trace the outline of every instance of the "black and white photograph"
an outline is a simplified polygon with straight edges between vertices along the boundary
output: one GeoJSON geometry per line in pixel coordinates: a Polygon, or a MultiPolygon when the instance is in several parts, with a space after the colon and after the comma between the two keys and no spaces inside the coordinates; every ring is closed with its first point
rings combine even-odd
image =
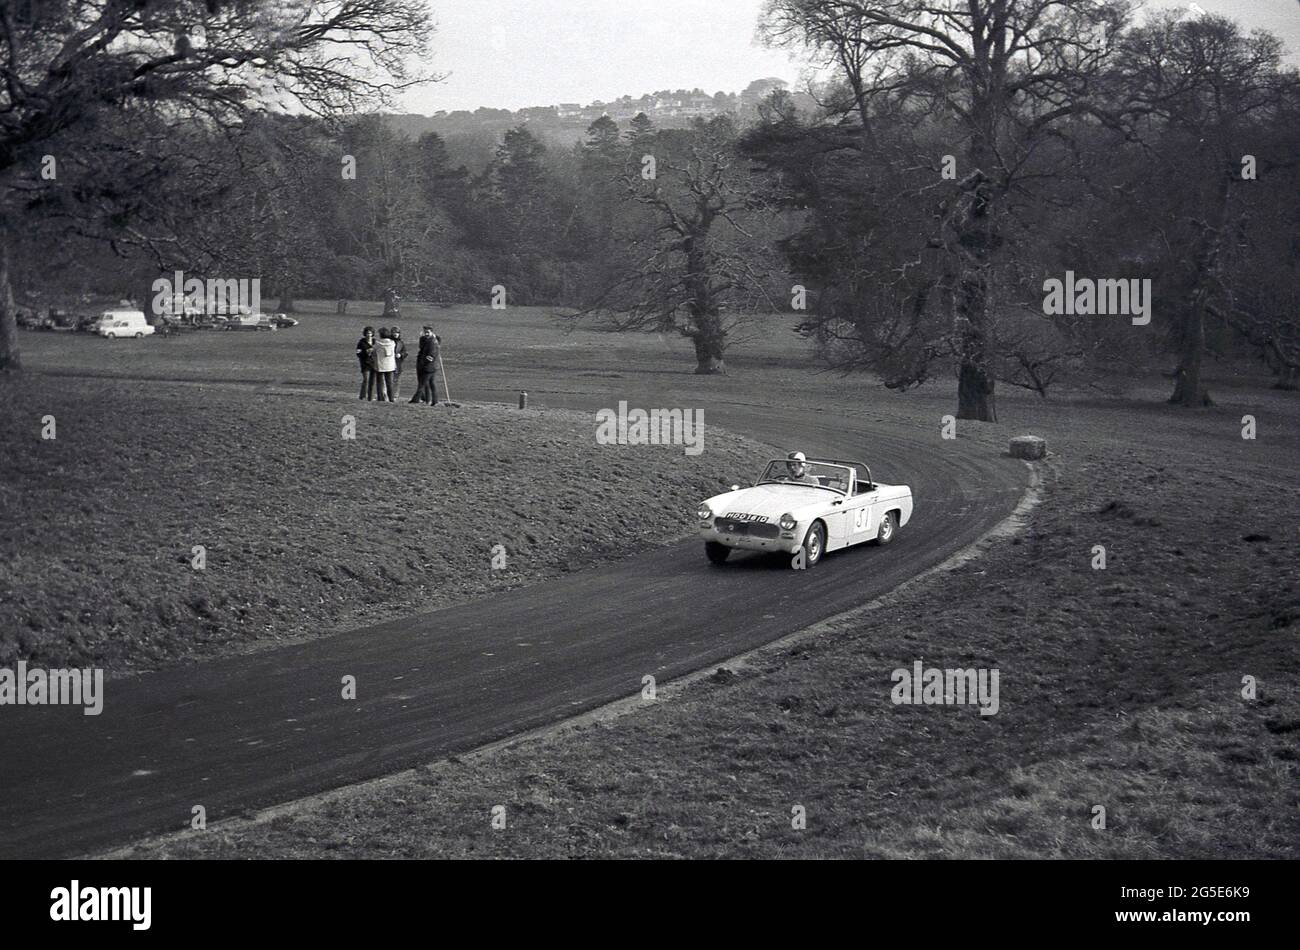
{"type": "MultiPolygon", "coordinates": [[[[748,893],[789,897],[773,873],[795,861],[875,902],[931,915],[950,892],[1015,933],[1035,908],[1068,930],[1259,939],[1300,843],[1300,1],[1258,0],[0,0],[0,856],[8,922],[77,937],[204,934],[310,898],[322,936],[333,905],[404,887],[392,924],[422,921],[431,865],[455,860],[480,888],[509,865],[561,893],[613,884],[592,862],[681,867],[623,879],[623,901],[666,887],[717,900],[721,862],[755,877],[748,893]],[[233,893],[198,915],[194,887],[233,893]]],[[[955,911],[927,932],[961,934],[955,911]]]]}

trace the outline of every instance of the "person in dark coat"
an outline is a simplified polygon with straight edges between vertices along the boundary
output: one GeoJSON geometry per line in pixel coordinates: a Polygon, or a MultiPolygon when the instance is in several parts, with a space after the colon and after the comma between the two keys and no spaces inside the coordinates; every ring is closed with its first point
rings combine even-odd
{"type": "Polygon", "coordinates": [[[376,381],[374,370],[375,331],[373,327],[366,327],[357,345],[356,352],[360,366],[361,376],[360,399],[373,401],[376,381]]]}
{"type": "Polygon", "coordinates": [[[392,380],[392,397],[394,401],[400,397],[401,379],[404,363],[408,354],[407,347],[402,337],[400,327],[394,325],[390,330],[390,336],[395,346],[394,356],[396,361],[396,369],[393,373],[392,380]]]}
{"type": "Polygon", "coordinates": [[[431,327],[425,326],[422,331],[417,357],[417,373],[418,389],[410,403],[426,403],[437,406],[436,375],[440,352],[440,341],[431,327]]]}

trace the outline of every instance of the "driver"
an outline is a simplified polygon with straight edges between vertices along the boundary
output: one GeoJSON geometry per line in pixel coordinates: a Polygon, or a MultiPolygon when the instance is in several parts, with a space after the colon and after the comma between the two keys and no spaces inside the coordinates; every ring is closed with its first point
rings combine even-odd
{"type": "Polygon", "coordinates": [[[788,475],[782,477],[782,481],[817,486],[821,485],[817,478],[808,473],[806,456],[801,452],[793,452],[788,455],[787,465],[788,475]]]}

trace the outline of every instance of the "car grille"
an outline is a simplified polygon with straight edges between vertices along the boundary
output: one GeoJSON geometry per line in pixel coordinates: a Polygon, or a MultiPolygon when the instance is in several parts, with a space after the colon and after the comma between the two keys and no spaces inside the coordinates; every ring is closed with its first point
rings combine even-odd
{"type": "Polygon", "coordinates": [[[779,535],[779,527],[775,524],[737,521],[719,517],[715,520],[714,524],[717,531],[725,535],[744,536],[765,539],[776,539],[779,535]]]}

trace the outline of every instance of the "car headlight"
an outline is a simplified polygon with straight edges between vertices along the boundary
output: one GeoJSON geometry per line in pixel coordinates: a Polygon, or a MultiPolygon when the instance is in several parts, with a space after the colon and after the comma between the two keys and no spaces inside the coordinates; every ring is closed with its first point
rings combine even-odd
{"type": "Polygon", "coordinates": [[[714,516],[708,505],[701,505],[697,511],[697,515],[700,520],[705,521],[709,520],[714,516]]]}
{"type": "Polygon", "coordinates": [[[791,514],[787,513],[788,514],[783,514],[779,520],[779,524],[782,530],[789,531],[793,530],[797,526],[797,521],[791,514]]]}

